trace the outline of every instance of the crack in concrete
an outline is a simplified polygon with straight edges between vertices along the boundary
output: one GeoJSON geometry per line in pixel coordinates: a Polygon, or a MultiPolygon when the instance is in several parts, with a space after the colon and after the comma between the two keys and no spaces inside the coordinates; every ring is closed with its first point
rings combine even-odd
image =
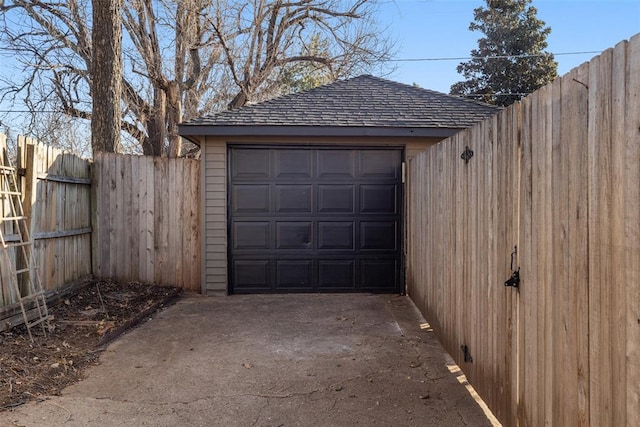
{"type": "Polygon", "coordinates": [[[114,399],[113,397],[105,396],[90,398],[88,399],[105,400],[120,403],[126,403],[141,404],[157,406],[162,406],[175,404],[188,405],[204,401],[215,399],[231,399],[241,397],[256,397],[268,399],[284,399],[301,396],[308,396],[321,391],[320,388],[303,392],[281,394],[275,393],[271,394],[265,393],[244,393],[224,395],[225,394],[215,395],[209,395],[186,401],[179,400],[171,401],[164,401],[152,400],[154,401],[142,400],[114,399]]]}
{"type": "Polygon", "coordinates": [[[269,394],[251,393],[241,394],[234,396],[228,396],[231,397],[240,397],[249,396],[265,398],[270,399],[268,398],[284,399],[292,397],[302,396],[306,396],[311,395],[320,391],[321,390],[317,389],[306,392],[293,393],[281,394],[269,394]]]}

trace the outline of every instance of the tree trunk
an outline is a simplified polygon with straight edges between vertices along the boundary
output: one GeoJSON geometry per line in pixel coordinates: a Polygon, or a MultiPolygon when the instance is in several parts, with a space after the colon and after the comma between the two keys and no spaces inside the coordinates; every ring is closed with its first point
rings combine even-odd
{"type": "Polygon", "coordinates": [[[152,116],[148,118],[146,126],[148,130],[148,134],[147,143],[143,145],[143,151],[145,155],[158,156],[167,155],[164,147],[167,129],[166,128],[166,93],[160,88],[154,88],[154,103],[152,112],[152,116]]]}
{"type": "Polygon", "coordinates": [[[122,0],[92,0],[93,21],[92,42],[93,47],[91,69],[92,80],[91,85],[91,93],[93,101],[91,126],[92,138],[92,149],[94,154],[100,151],[109,152],[116,152],[120,150],[121,113],[122,73],[122,37],[121,14],[122,0]]]}
{"type": "Polygon", "coordinates": [[[180,157],[182,149],[182,139],[178,132],[178,126],[182,120],[182,104],[180,96],[180,91],[179,84],[174,81],[170,82],[167,97],[167,103],[168,113],[167,118],[169,146],[169,157],[180,157]]]}

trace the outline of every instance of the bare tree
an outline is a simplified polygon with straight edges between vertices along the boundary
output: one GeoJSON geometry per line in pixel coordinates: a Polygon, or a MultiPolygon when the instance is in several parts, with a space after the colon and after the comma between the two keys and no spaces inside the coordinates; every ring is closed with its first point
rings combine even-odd
{"type": "Polygon", "coordinates": [[[229,108],[234,108],[272,96],[279,88],[278,76],[283,68],[295,63],[308,63],[323,67],[333,80],[350,75],[389,58],[390,54],[389,42],[375,28],[371,20],[375,15],[375,3],[368,0],[357,0],[352,2],[337,0],[254,0],[253,2],[233,1],[218,9],[210,21],[214,34],[224,53],[224,60],[237,88],[237,93],[229,104],[229,108]],[[328,46],[323,50],[314,49],[310,45],[315,42],[328,46]]]}
{"type": "Polygon", "coordinates": [[[122,89],[122,35],[121,8],[122,0],[92,0],[93,21],[92,34],[92,65],[90,72],[92,77],[91,92],[92,100],[91,140],[92,151],[118,152],[120,147],[121,117],[121,110],[120,105],[122,89]]]}
{"type": "MultiPolygon", "coordinates": [[[[180,139],[175,132],[183,114],[182,103],[187,97],[193,116],[213,110],[207,97],[216,98],[210,91],[216,84],[214,65],[218,62],[214,48],[197,41],[204,31],[198,21],[204,21],[204,8],[210,7],[210,0],[184,0],[177,3],[146,0],[126,0],[122,8],[122,19],[125,30],[123,48],[125,63],[122,84],[122,130],[139,143],[145,155],[161,155],[171,151],[175,156],[180,150],[180,139]],[[171,46],[175,46],[174,55],[170,51],[171,46]],[[207,59],[201,62],[200,55],[207,59]]],[[[23,65],[24,78],[19,82],[5,78],[6,88],[2,93],[4,99],[22,97],[27,107],[35,112],[50,111],[56,99],[62,113],[78,118],[91,119],[92,53],[90,11],[90,0],[70,0],[66,2],[52,2],[36,0],[14,0],[3,7],[4,49],[12,50],[23,65]]]]}
{"type": "MultiPolygon", "coordinates": [[[[375,0],[190,0],[123,0],[121,16],[123,27],[122,131],[139,144],[144,154],[177,156],[183,151],[176,127],[181,121],[277,95],[288,88],[281,84],[282,71],[294,64],[308,63],[315,69],[323,69],[331,80],[376,70],[390,54],[389,43],[372,22],[376,12],[375,0]],[[312,40],[323,45],[321,50],[308,48],[312,40]]],[[[57,105],[62,113],[81,119],[92,119],[91,106],[93,46],[91,41],[90,0],[69,0],[62,2],[39,0],[7,0],[0,6],[1,20],[0,48],[12,51],[23,67],[20,80],[5,79],[0,95],[2,99],[22,101],[34,112],[49,111],[57,105]]]]}
{"type": "Polygon", "coordinates": [[[83,158],[90,158],[92,154],[92,147],[90,141],[90,124],[85,121],[81,121],[73,117],[51,110],[38,114],[38,119],[30,129],[30,135],[40,142],[55,147],[71,152],[83,158]]]}

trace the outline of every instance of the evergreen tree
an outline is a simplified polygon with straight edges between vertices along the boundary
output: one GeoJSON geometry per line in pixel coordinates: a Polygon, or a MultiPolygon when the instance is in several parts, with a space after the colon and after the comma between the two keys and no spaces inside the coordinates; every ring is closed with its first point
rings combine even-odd
{"type": "Polygon", "coordinates": [[[486,0],[486,7],[474,8],[474,21],[469,25],[469,30],[482,32],[485,36],[478,40],[478,48],[471,51],[472,60],[458,64],[457,70],[466,79],[451,86],[451,94],[466,96],[492,104],[503,106],[509,105],[553,80],[557,75],[557,65],[552,54],[544,51],[547,47],[546,38],[552,30],[544,22],[536,17],[537,9],[530,5],[531,0],[486,0]]]}
{"type": "MultiPolygon", "coordinates": [[[[302,92],[335,81],[331,67],[329,62],[311,61],[289,63],[280,71],[279,82],[283,94],[302,92]]],[[[330,53],[328,40],[321,38],[321,34],[315,33],[310,39],[309,43],[304,46],[300,53],[300,58],[330,58],[330,53]]]]}

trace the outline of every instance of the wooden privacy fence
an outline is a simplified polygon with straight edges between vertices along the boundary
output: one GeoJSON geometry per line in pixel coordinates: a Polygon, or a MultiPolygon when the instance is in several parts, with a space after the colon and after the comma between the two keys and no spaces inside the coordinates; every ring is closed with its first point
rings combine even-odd
{"type": "Polygon", "coordinates": [[[640,426],[640,35],[627,42],[623,42],[490,119],[427,150],[409,163],[408,213],[408,292],[484,400],[505,425],[591,425],[640,426]],[[519,289],[503,285],[517,269],[521,279],[519,289]],[[474,153],[467,163],[460,158],[467,146],[474,153]]]}
{"type": "MultiPolygon", "coordinates": [[[[38,267],[38,276],[44,290],[51,293],[91,275],[91,258],[90,165],[88,161],[58,149],[40,144],[28,138],[18,137],[17,160],[14,164],[17,168],[19,185],[22,196],[24,209],[34,250],[33,254],[35,263],[38,267]]],[[[22,319],[17,297],[10,287],[8,280],[3,280],[0,286],[0,329],[4,329],[4,325],[20,323],[22,319]]],[[[9,249],[11,261],[15,268],[25,268],[16,257],[15,249],[9,249]]],[[[8,206],[8,200],[3,200],[0,212],[3,216],[11,216],[8,206]]],[[[9,241],[15,241],[18,237],[6,228],[3,232],[9,241]]],[[[0,148],[6,148],[4,135],[0,135],[0,148]]],[[[5,274],[9,266],[3,266],[5,274]]]]}
{"type": "MultiPolygon", "coordinates": [[[[199,162],[194,160],[129,156],[112,154],[99,154],[92,162],[21,136],[18,141],[17,165],[25,213],[28,219],[40,279],[49,296],[62,294],[88,277],[176,286],[200,292],[201,274],[199,197],[200,191],[199,162]]],[[[0,274],[0,329],[20,323],[22,318],[15,294],[9,286],[9,281],[0,274]]],[[[0,199],[0,215],[11,216],[8,200],[0,199]]],[[[17,234],[5,224],[3,234],[10,240],[17,234]]],[[[20,261],[10,248],[9,258],[15,267],[20,261]]],[[[0,149],[6,149],[6,138],[0,134],[0,149]]],[[[0,273],[6,273],[6,269],[0,265],[0,273]]]]}
{"type": "Polygon", "coordinates": [[[93,272],[96,277],[182,287],[189,290],[200,291],[201,273],[199,196],[200,192],[199,161],[186,159],[143,157],[100,153],[94,158],[93,175],[95,196],[93,209],[95,213],[93,244],[93,272]]]}

